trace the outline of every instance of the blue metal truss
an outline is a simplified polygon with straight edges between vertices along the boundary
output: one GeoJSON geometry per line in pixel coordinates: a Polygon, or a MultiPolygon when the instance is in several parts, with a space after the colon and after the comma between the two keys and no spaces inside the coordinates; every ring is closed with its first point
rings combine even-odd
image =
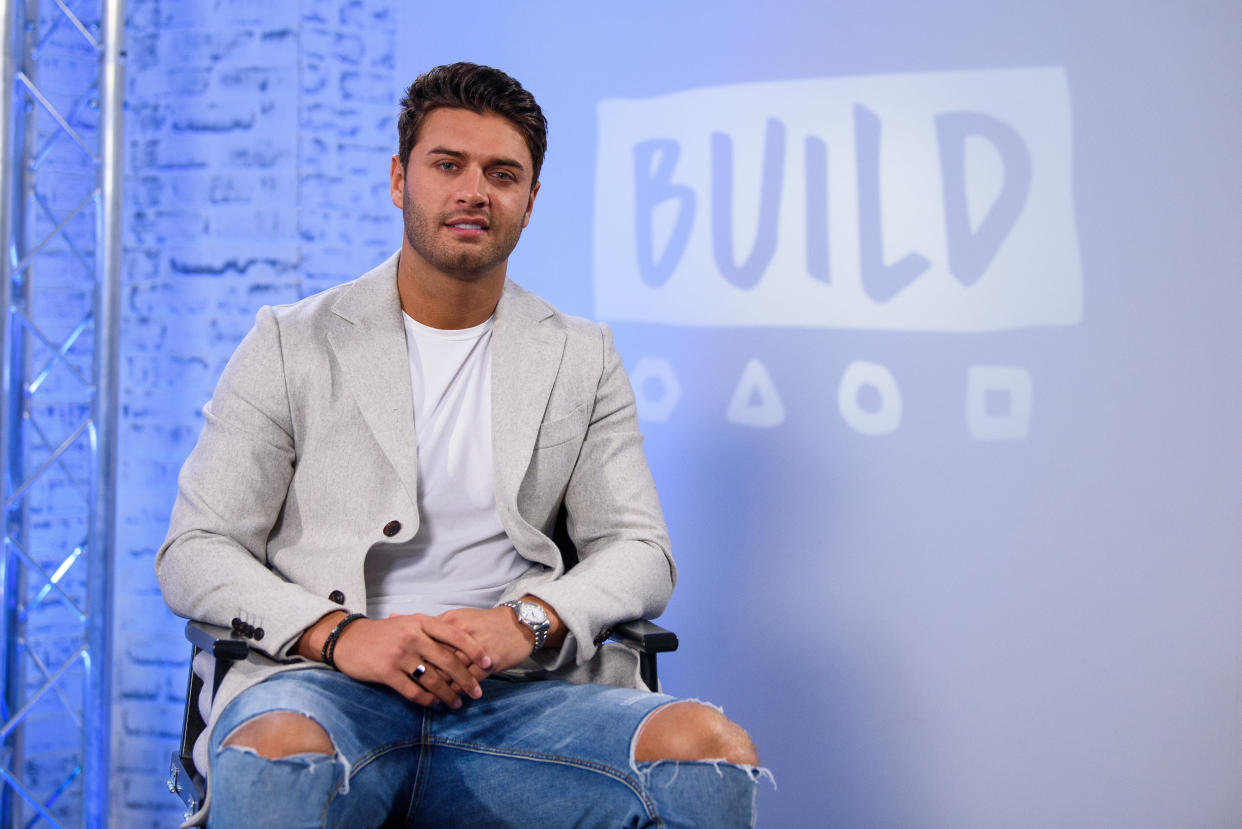
{"type": "Polygon", "coordinates": [[[114,531],[116,396],[120,262],[120,132],[123,24],[120,0],[0,0],[0,45],[4,50],[0,95],[0,244],[3,272],[0,279],[0,372],[4,399],[0,403],[0,519],[0,826],[101,826],[107,823],[112,606],[111,565],[114,531]]]}

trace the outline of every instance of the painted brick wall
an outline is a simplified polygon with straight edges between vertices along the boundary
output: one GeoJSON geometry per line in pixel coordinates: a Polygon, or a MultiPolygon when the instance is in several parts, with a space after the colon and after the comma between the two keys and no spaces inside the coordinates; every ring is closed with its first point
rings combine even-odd
{"type": "Polygon", "coordinates": [[[178,621],[164,606],[154,577],[153,558],[166,530],[178,471],[202,427],[201,411],[228,356],[252,324],[258,306],[292,301],[358,275],[399,245],[400,221],[387,196],[388,159],[395,149],[395,106],[401,81],[393,76],[395,0],[129,0],[124,301],[118,529],[112,824],[121,827],[167,827],[181,812],[162,782],[177,738],[188,657],[178,621]]]}

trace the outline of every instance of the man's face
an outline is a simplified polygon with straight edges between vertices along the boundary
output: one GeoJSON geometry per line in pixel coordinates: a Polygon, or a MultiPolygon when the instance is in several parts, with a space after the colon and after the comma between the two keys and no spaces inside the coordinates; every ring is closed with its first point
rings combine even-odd
{"type": "Polygon", "coordinates": [[[402,209],[406,239],[415,256],[437,270],[453,278],[472,281],[495,273],[500,267],[502,275],[508,258],[529,220],[538,185],[531,180],[533,166],[529,151],[517,127],[500,115],[475,113],[465,109],[439,108],[425,116],[404,171],[397,157],[393,157],[390,186],[393,203],[402,209]]]}

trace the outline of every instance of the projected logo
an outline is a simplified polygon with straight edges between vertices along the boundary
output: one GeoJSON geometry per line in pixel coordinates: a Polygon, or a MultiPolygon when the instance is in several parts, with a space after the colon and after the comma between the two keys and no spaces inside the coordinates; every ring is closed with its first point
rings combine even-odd
{"type": "MultiPolygon", "coordinates": [[[[715,327],[800,327],[933,332],[982,332],[1076,324],[1082,316],[1081,267],[1073,213],[1070,105],[1064,72],[1058,67],[825,79],[717,87],[640,100],[606,100],[600,103],[594,238],[596,314],[614,320],[715,327]]],[[[881,434],[900,423],[900,389],[884,367],[860,361],[841,386],[868,386],[868,397],[895,403],[873,416],[842,395],[842,415],[869,434],[881,434]]],[[[1030,377],[1014,367],[976,366],[967,369],[970,386],[967,420],[980,425],[997,421],[996,405],[971,415],[969,401],[1011,396],[1013,419],[1030,407],[1030,377]]],[[[771,385],[761,361],[748,363],[740,382],[753,389],[771,385]]],[[[1023,437],[1025,430],[1011,419],[998,429],[971,430],[976,437],[1023,437]]],[[[775,425],[777,409],[769,407],[749,425],[775,425]]]]}

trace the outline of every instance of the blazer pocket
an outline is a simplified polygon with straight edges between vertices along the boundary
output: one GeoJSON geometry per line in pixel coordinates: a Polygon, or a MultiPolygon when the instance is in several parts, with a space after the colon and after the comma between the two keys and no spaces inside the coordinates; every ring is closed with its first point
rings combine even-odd
{"type": "Polygon", "coordinates": [[[567,415],[541,424],[535,445],[535,449],[543,449],[561,444],[582,436],[586,432],[589,420],[589,406],[584,402],[567,415]]]}

